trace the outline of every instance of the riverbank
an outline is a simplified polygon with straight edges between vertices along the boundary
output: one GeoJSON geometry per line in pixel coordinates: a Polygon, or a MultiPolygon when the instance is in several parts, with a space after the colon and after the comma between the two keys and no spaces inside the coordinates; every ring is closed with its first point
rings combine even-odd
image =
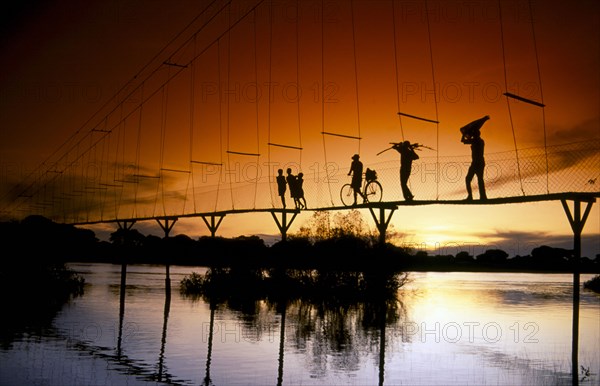
{"type": "Polygon", "coordinates": [[[7,250],[14,250],[12,259],[20,260],[33,265],[67,261],[80,262],[104,262],[118,264],[145,264],[207,266],[234,266],[312,268],[358,270],[432,271],[570,273],[577,270],[583,273],[600,273],[600,254],[594,258],[582,257],[576,263],[572,251],[543,245],[532,249],[530,255],[509,257],[508,252],[498,249],[490,249],[475,256],[464,250],[454,255],[430,255],[424,251],[416,251],[397,246],[390,243],[380,244],[375,236],[352,231],[352,227],[335,229],[326,237],[313,230],[303,237],[291,235],[286,241],[267,246],[259,236],[244,236],[229,238],[207,236],[194,239],[182,234],[166,238],[143,235],[135,229],[120,229],[112,234],[110,242],[99,241],[91,231],[56,223],[39,216],[31,216],[20,222],[0,223],[0,240],[7,250]]]}

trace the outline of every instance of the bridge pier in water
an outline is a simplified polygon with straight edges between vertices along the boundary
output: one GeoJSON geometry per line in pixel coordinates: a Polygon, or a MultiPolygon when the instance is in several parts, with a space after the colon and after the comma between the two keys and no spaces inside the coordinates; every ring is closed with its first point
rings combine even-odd
{"type": "MultiPolygon", "coordinates": [[[[157,222],[165,234],[165,238],[168,238],[171,231],[178,219],[177,217],[166,217],[164,218],[156,218],[157,222]]],[[[165,263],[166,270],[165,283],[165,294],[166,298],[170,300],[171,293],[170,272],[170,266],[168,262],[165,263]]]]}
{"type": "Polygon", "coordinates": [[[582,231],[595,200],[593,199],[583,200],[581,198],[573,198],[573,211],[572,213],[566,199],[561,199],[562,205],[574,234],[573,262],[573,305],[572,328],[572,385],[579,385],[578,371],[579,367],[578,362],[579,322],[580,283],[581,236],[582,231]],[[583,213],[581,211],[581,204],[583,201],[587,204],[583,213]]]}

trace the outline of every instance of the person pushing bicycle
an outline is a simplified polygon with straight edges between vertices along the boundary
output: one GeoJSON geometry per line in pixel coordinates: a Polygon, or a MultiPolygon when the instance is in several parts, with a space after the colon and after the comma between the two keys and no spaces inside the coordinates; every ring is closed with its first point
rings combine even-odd
{"type": "Polygon", "coordinates": [[[359,160],[360,156],[357,154],[352,155],[352,162],[350,167],[350,171],[348,172],[348,176],[352,175],[352,180],[351,185],[354,191],[353,193],[354,197],[354,201],[353,205],[357,205],[357,195],[363,197],[364,202],[364,198],[361,192],[362,181],[363,167],[363,163],[359,160]]]}

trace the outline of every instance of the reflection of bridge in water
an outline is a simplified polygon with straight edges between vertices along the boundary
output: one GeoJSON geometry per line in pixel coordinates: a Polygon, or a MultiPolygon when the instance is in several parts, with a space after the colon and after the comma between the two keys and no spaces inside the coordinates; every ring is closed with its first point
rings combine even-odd
{"type": "MultiPolygon", "coordinates": [[[[413,166],[411,189],[417,200],[411,202],[399,201],[398,161],[365,162],[365,166],[376,170],[384,191],[382,201],[354,206],[370,212],[383,242],[393,214],[403,206],[436,205],[495,205],[560,200],[574,233],[574,262],[581,255],[581,233],[594,202],[599,195],[600,143],[599,139],[548,146],[541,79],[537,79],[540,95],[524,97],[510,90],[504,50],[511,42],[505,39],[502,17],[499,21],[507,114],[514,144],[514,150],[486,154],[486,188],[489,200],[465,202],[464,177],[471,159],[440,154],[440,121],[447,117],[440,117],[437,98],[426,107],[400,103],[400,78],[413,76],[400,71],[397,52],[403,48],[403,25],[394,1],[389,2],[388,22],[389,63],[381,63],[395,82],[389,82],[390,90],[377,90],[380,95],[397,96],[394,118],[398,117],[398,132],[371,129],[379,123],[360,120],[364,100],[381,98],[360,85],[361,46],[356,43],[362,32],[355,19],[361,18],[360,5],[347,1],[336,16],[340,23],[328,23],[329,2],[322,3],[319,16],[305,21],[299,15],[314,15],[313,2],[299,3],[298,16],[281,24],[271,18],[272,2],[257,1],[237,9],[235,2],[207,7],[124,87],[30,175],[3,196],[1,217],[14,219],[37,213],[60,223],[79,224],[113,223],[128,230],[138,221],[157,221],[167,237],[180,218],[200,217],[214,237],[225,216],[249,213],[271,213],[284,241],[299,211],[282,208],[275,182],[276,169],[291,167],[295,173],[304,172],[305,194],[310,210],[346,210],[338,196],[349,164],[349,153],[341,160],[331,154],[342,146],[366,160],[365,147],[381,146],[373,138],[386,138],[425,137],[437,151],[424,155],[413,166]],[[531,108],[542,115],[536,127],[544,146],[519,149],[516,135],[518,110],[531,122],[531,108]],[[260,98],[261,84],[295,84],[296,96],[271,94],[272,87],[267,87],[268,97],[260,98]],[[333,104],[331,98],[341,83],[353,91],[333,104]],[[346,44],[344,53],[331,53],[334,36],[346,44]],[[351,65],[343,71],[331,65],[333,56],[351,65]],[[313,88],[315,95],[301,97],[299,90],[313,88]],[[318,48],[320,55],[302,50],[304,45],[318,48]],[[315,148],[322,148],[322,156],[315,157],[315,148]],[[280,36],[294,36],[284,42],[280,36]],[[302,157],[310,150],[310,160],[302,157]],[[317,40],[304,41],[306,35],[317,40]],[[356,114],[354,123],[347,119],[356,114]],[[272,65],[285,62],[281,68],[272,65]],[[304,62],[315,64],[316,70],[304,62]]],[[[436,72],[429,18],[422,52],[411,52],[431,69],[431,79],[417,79],[436,93],[436,72]]],[[[578,303],[579,273],[574,265],[574,307],[578,303]]]]}

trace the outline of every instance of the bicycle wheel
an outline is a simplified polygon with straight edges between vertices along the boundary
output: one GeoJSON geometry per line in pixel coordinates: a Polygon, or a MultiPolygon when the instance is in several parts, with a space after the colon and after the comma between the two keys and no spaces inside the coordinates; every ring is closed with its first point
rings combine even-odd
{"type": "Polygon", "coordinates": [[[365,201],[368,202],[380,202],[382,199],[382,194],[383,190],[381,185],[378,181],[374,180],[375,181],[370,181],[365,187],[365,201]]]}
{"type": "Polygon", "coordinates": [[[346,184],[344,185],[343,185],[340,191],[340,197],[342,202],[344,206],[352,206],[354,202],[354,190],[351,185],[352,184],[346,184]]]}

